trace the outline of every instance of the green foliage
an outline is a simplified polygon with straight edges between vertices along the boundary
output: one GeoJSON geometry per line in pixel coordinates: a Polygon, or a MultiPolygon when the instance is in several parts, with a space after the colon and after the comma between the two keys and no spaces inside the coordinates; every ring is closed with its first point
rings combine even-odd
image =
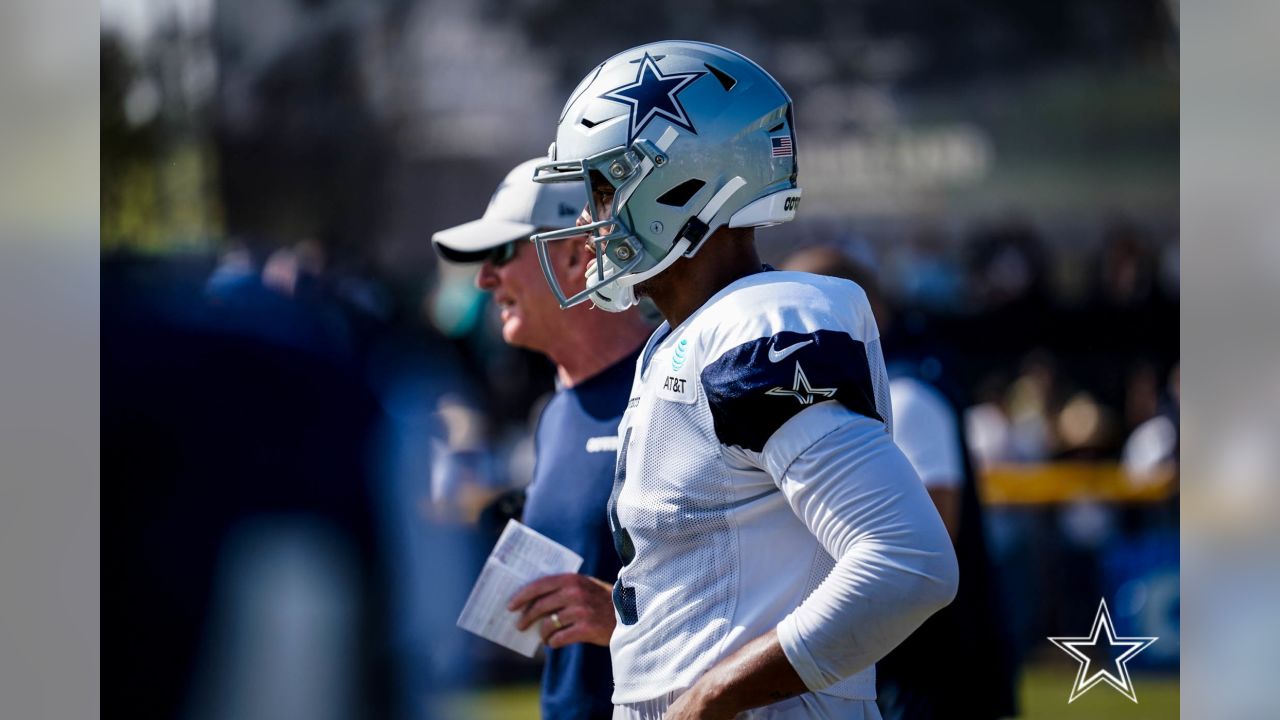
{"type": "Polygon", "coordinates": [[[131,122],[124,109],[129,90],[144,76],[120,39],[104,34],[101,49],[101,106],[100,234],[102,252],[125,250],[157,252],[201,248],[220,233],[221,225],[214,180],[213,151],[206,138],[202,140],[179,123],[166,123],[164,111],[144,122],[131,122]]]}
{"type": "Polygon", "coordinates": [[[144,252],[158,252],[202,248],[219,232],[216,200],[210,188],[212,173],[204,149],[193,144],[171,149],[156,158],[138,157],[123,159],[119,167],[114,168],[111,179],[103,178],[101,202],[101,242],[103,252],[127,249],[144,252]]]}
{"type": "Polygon", "coordinates": [[[1102,718],[1120,720],[1165,720],[1179,717],[1179,683],[1176,675],[1133,674],[1132,678],[1139,703],[1134,703],[1104,683],[1089,690],[1071,703],[1067,703],[1075,675],[1074,665],[1031,667],[1023,673],[1020,696],[1022,717],[1031,720],[1066,720],[1102,718]]]}

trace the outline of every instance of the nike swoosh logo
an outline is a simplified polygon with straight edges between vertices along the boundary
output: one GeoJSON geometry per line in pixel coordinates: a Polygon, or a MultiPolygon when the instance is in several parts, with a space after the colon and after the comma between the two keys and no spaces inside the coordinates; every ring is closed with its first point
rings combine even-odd
{"type": "Polygon", "coordinates": [[[770,346],[768,353],[768,358],[773,363],[779,362],[794,352],[803,347],[813,343],[813,339],[807,341],[801,342],[790,346],[783,350],[777,350],[775,346],[770,346]]]}

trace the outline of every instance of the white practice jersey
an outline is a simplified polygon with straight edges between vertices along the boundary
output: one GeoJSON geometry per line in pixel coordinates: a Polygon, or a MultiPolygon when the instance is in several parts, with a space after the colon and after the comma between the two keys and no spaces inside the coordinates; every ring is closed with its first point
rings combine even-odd
{"type": "MultiPolygon", "coordinates": [[[[724,288],[678,328],[660,327],[650,339],[638,363],[628,408],[621,422],[618,467],[609,513],[616,546],[624,564],[613,592],[619,623],[611,639],[616,704],[641,703],[686,689],[717,662],[781,623],[827,578],[835,564],[812,517],[803,520],[794,489],[782,492],[790,466],[809,448],[855,420],[863,431],[848,443],[891,447],[891,404],[878,332],[864,292],[850,281],[804,273],[769,271],[748,276],[724,288]]],[[[863,663],[845,680],[821,682],[821,693],[838,698],[875,699],[874,666],[863,663]]],[[[945,544],[946,561],[955,564],[946,535],[906,460],[898,464],[909,479],[899,491],[933,517],[930,542],[945,544]]]]}

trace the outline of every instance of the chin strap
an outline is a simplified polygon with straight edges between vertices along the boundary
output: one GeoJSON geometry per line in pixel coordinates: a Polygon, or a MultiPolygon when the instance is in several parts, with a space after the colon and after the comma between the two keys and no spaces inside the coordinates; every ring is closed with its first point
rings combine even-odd
{"type": "Polygon", "coordinates": [[[688,220],[677,235],[671,249],[661,261],[645,272],[620,278],[613,284],[614,297],[605,296],[598,290],[590,295],[591,300],[597,307],[612,312],[621,312],[635,304],[634,285],[660,273],[681,257],[693,257],[710,235],[710,222],[733,195],[747,184],[741,176],[735,176],[717,191],[698,214],[688,220]]]}
{"type": "Polygon", "coordinates": [[[622,277],[615,283],[615,287],[628,288],[655,276],[669,267],[682,257],[693,257],[709,235],[709,223],[729,199],[740,189],[746,185],[746,181],[740,177],[736,176],[728,182],[711,198],[698,215],[689,219],[677,235],[669,252],[653,267],[643,272],[622,277]]]}
{"type": "MultiPolygon", "coordinates": [[[[688,220],[677,235],[677,239],[689,242],[689,248],[682,253],[685,257],[694,257],[710,234],[710,224],[714,217],[736,192],[746,185],[746,181],[740,176],[735,176],[717,191],[698,214],[688,220]]],[[[672,252],[669,257],[677,254],[672,252]]]]}
{"type": "Polygon", "coordinates": [[[590,299],[593,305],[600,309],[610,312],[622,312],[635,305],[636,301],[633,286],[616,286],[611,289],[612,297],[604,295],[602,291],[598,290],[590,295],[590,299]]]}

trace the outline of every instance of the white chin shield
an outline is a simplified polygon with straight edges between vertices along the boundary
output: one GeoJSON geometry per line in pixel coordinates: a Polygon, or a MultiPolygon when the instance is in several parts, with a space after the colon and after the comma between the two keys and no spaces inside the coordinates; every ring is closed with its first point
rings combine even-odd
{"type": "Polygon", "coordinates": [[[584,274],[586,289],[583,291],[596,307],[609,312],[622,312],[633,306],[636,301],[633,284],[623,282],[627,270],[626,266],[620,266],[606,255],[598,254],[597,261],[589,264],[584,274]]]}
{"type": "Polygon", "coordinates": [[[610,312],[622,312],[637,304],[633,286],[621,286],[615,283],[611,283],[592,292],[589,297],[593,305],[598,308],[610,312]]]}

